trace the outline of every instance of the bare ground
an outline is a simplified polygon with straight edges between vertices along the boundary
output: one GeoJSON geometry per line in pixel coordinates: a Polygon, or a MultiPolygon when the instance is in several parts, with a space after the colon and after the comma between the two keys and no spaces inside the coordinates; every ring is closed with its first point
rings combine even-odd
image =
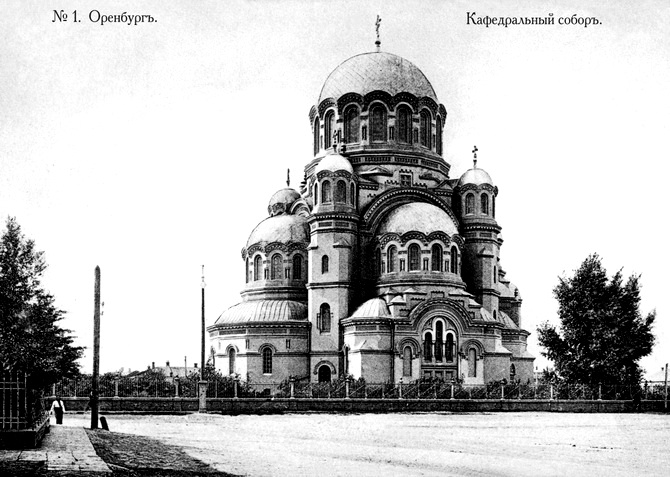
{"type": "MultiPolygon", "coordinates": [[[[670,416],[655,414],[595,414],[535,413],[455,414],[439,413],[435,414],[306,414],[225,416],[208,414],[197,414],[182,416],[140,416],[112,415],[107,417],[112,432],[147,437],[177,449],[218,471],[251,476],[341,476],[361,475],[472,476],[605,475],[609,477],[637,475],[668,475],[670,466],[670,416]]],[[[68,416],[70,425],[87,425],[87,416],[68,416]]]]}

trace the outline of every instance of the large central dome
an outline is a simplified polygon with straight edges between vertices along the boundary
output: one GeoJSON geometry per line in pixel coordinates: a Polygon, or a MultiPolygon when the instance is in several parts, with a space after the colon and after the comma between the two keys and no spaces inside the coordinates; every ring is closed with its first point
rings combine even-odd
{"type": "Polygon", "coordinates": [[[357,55],[348,59],[339,65],[328,77],[323,87],[317,104],[328,98],[336,99],[347,93],[353,92],[363,95],[379,89],[393,95],[403,92],[411,93],[418,98],[428,97],[438,103],[437,97],[431,84],[422,71],[409,61],[399,56],[383,52],[372,52],[357,55]]]}

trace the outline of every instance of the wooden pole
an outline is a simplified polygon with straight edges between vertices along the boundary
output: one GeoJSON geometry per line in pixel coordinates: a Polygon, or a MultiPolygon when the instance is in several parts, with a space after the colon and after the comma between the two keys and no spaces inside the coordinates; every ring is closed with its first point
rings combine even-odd
{"type": "Polygon", "coordinates": [[[668,363],[666,363],[665,367],[665,371],[664,392],[664,409],[667,410],[668,406],[668,363]]]}
{"type": "Polygon", "coordinates": [[[96,265],[95,272],[94,303],[94,342],[93,367],[92,386],[90,402],[91,412],[91,429],[98,429],[98,392],[99,370],[100,333],[100,282],[101,278],[100,267],[96,265]]]}
{"type": "Polygon", "coordinates": [[[205,378],[205,293],[204,270],[204,265],[202,265],[202,274],[201,297],[201,360],[200,378],[203,382],[205,378]]]}

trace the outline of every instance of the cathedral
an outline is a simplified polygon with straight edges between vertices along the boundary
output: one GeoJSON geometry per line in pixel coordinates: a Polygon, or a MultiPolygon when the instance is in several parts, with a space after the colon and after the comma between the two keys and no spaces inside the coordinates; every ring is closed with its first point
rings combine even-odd
{"type": "Polygon", "coordinates": [[[527,331],[522,328],[520,292],[509,280],[501,264],[501,228],[495,219],[498,188],[488,173],[477,165],[475,146],[473,167],[452,179],[449,164],[443,157],[443,132],[448,114],[425,75],[413,63],[399,56],[381,51],[378,42],[376,51],[356,55],[341,63],[327,78],[309,115],[313,141],[313,158],[305,165],[305,178],[298,190],[287,187],[270,196],[266,217],[253,229],[242,251],[246,284],[241,294],[242,301],[223,312],[207,330],[222,374],[236,374],[251,383],[278,383],[291,377],[312,382],[327,382],[349,376],[372,383],[409,382],[424,378],[475,385],[501,379],[526,381],[532,378],[534,357],[527,352],[527,331]]]}

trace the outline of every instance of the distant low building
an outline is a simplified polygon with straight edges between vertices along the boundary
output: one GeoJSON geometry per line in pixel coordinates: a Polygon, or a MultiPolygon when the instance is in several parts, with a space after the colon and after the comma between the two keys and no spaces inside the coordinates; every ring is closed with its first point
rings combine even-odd
{"type": "Polygon", "coordinates": [[[176,378],[186,378],[193,374],[199,373],[200,369],[195,362],[193,367],[175,366],[171,366],[169,361],[166,361],[165,366],[156,366],[154,362],[143,371],[133,371],[126,376],[130,378],[136,377],[145,376],[151,373],[162,373],[169,381],[173,381],[176,378]]]}

